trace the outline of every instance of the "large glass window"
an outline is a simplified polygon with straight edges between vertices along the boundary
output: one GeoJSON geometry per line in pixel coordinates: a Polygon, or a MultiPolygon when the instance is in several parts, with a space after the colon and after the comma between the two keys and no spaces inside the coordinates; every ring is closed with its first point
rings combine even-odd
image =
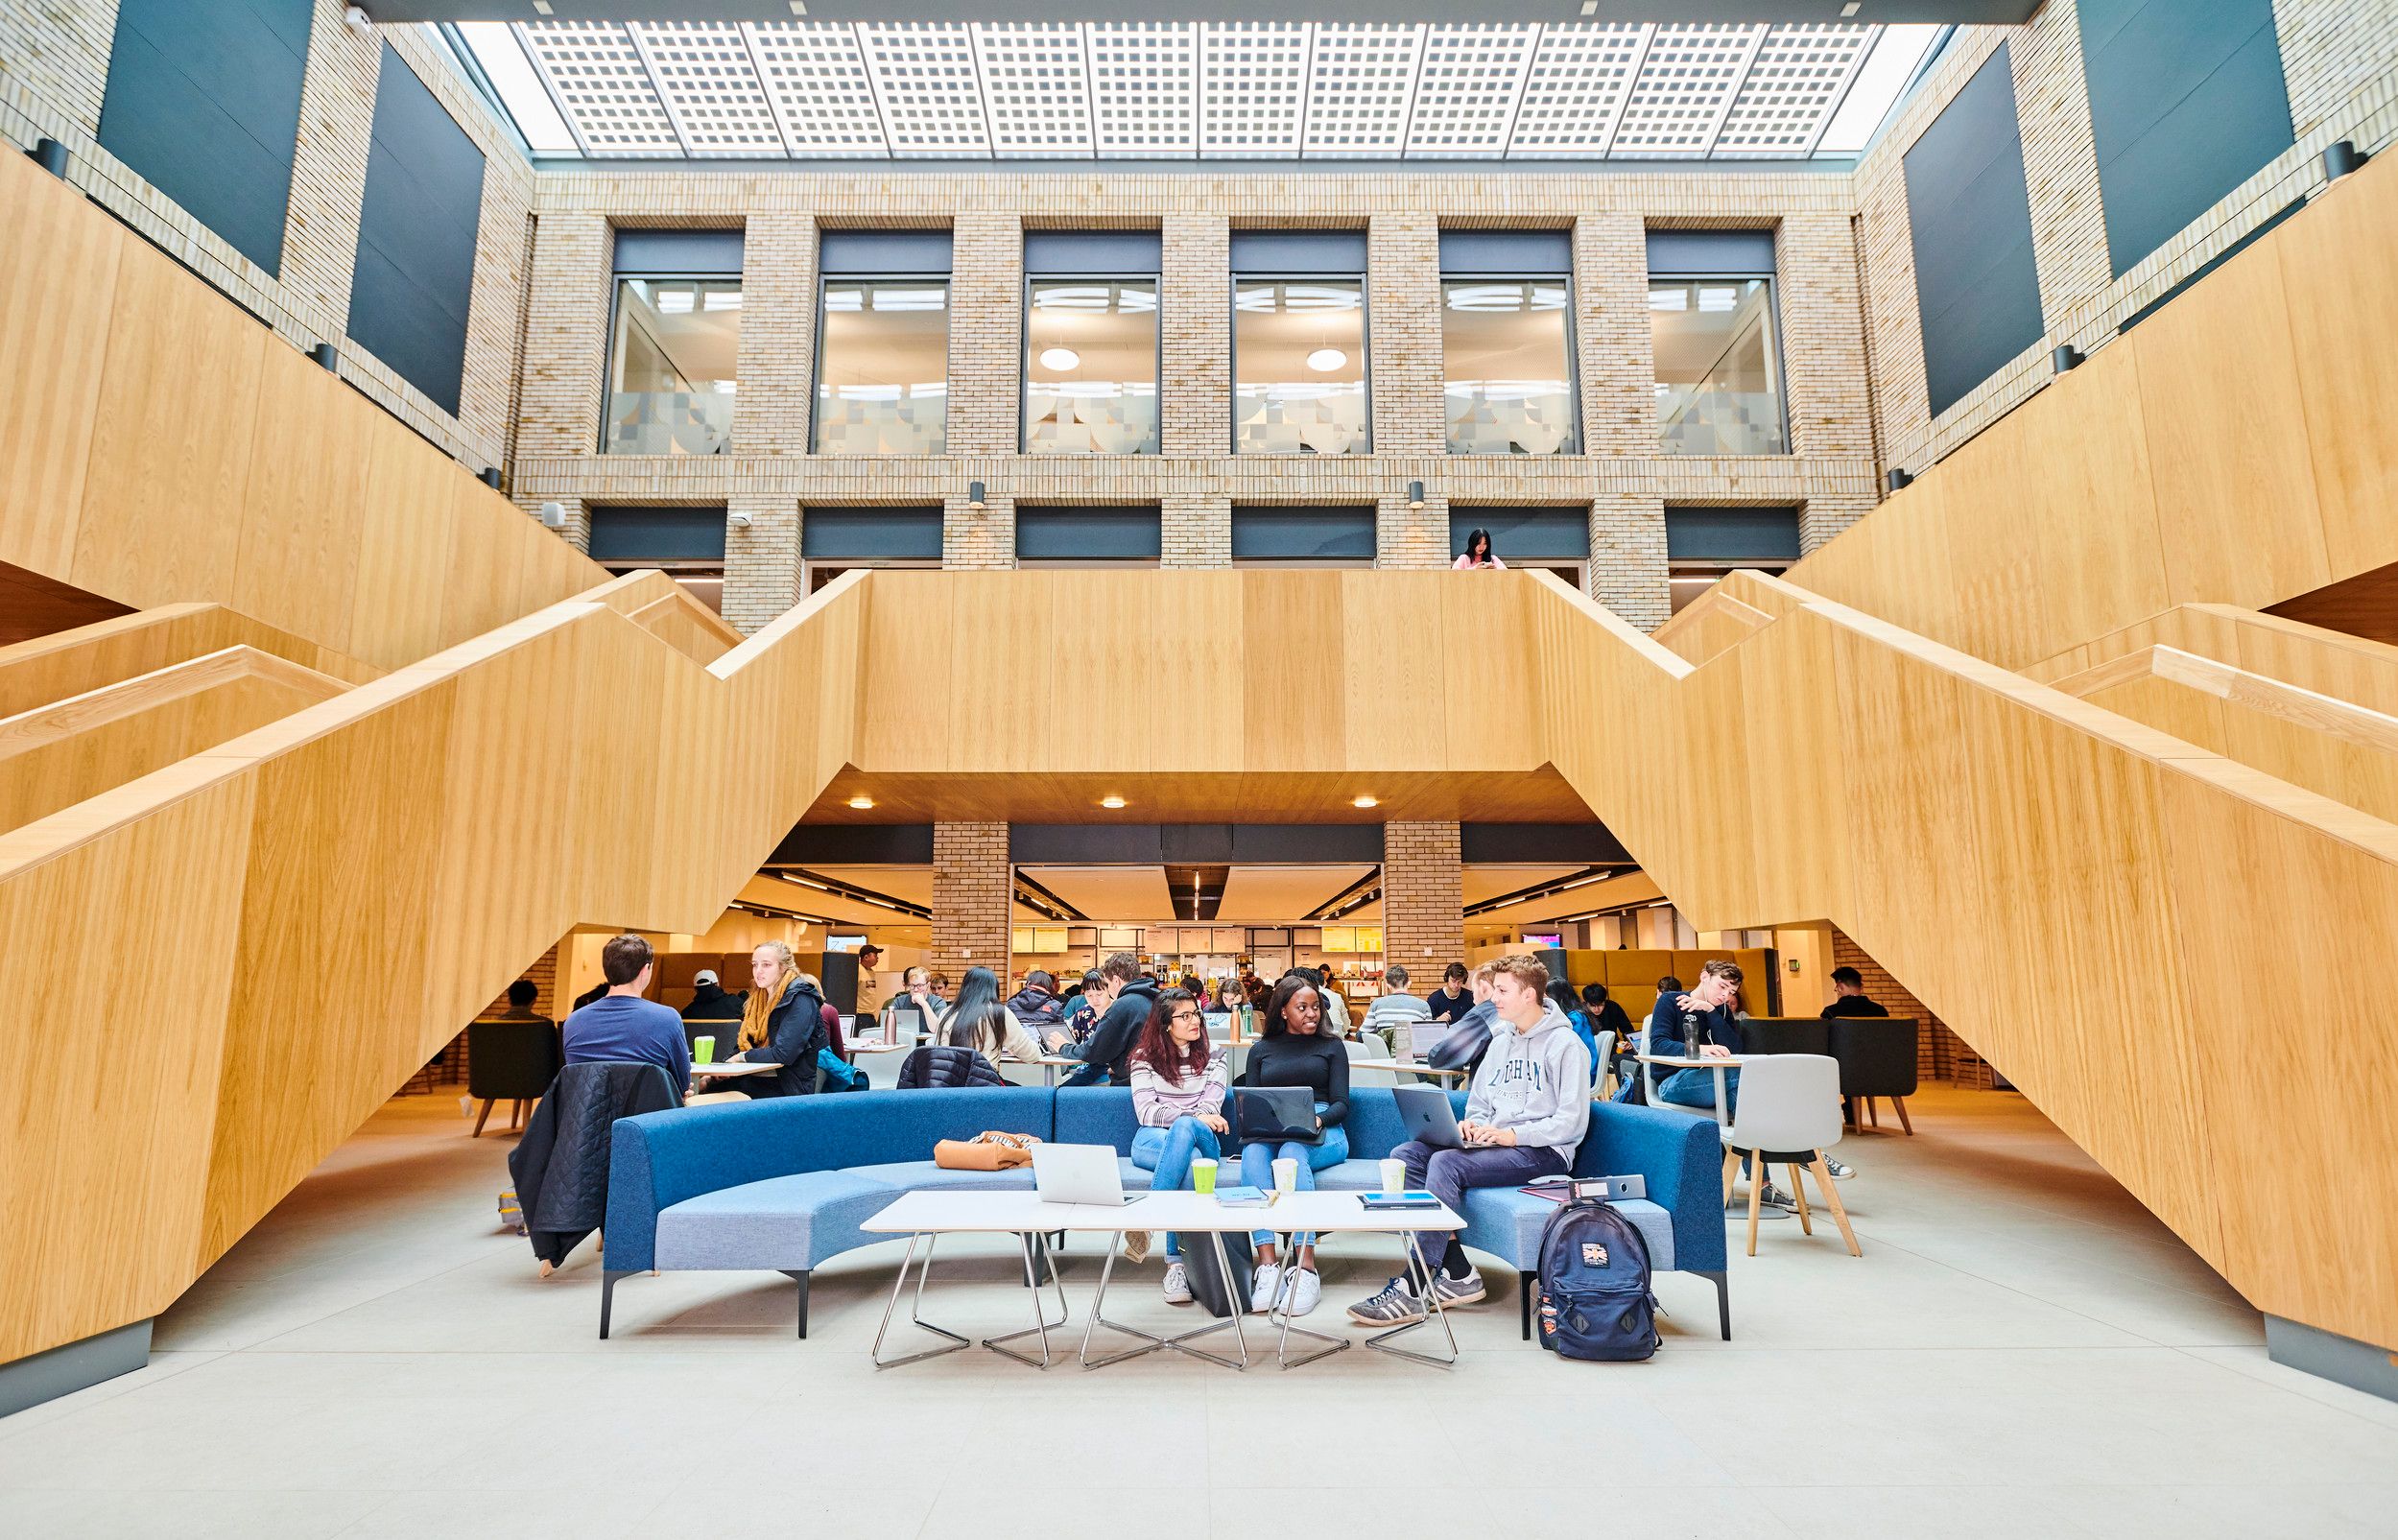
{"type": "Polygon", "coordinates": [[[1769,279],[1760,277],[1650,278],[1650,299],[1660,434],[1664,452],[1699,455],[1768,455],[1788,453],[1769,279]]]}
{"type": "Polygon", "coordinates": [[[1459,278],[1443,280],[1444,397],[1448,449],[1457,454],[1571,454],[1579,448],[1572,381],[1569,288],[1565,279],[1459,278]]]}
{"type": "Polygon", "coordinates": [[[826,277],[823,282],[814,449],[821,455],[938,456],[945,447],[948,283],[938,278],[866,279],[826,277]]]}
{"type": "Polygon", "coordinates": [[[1026,331],[1024,449],[1034,454],[1147,454],[1158,452],[1158,349],[1156,279],[1033,278],[1029,285],[1026,331]]]}
{"type": "Polygon", "coordinates": [[[740,279],[620,277],[610,367],[605,452],[642,455],[721,454],[729,442],[734,412],[742,296],[740,279]]]}
{"type": "Polygon", "coordinates": [[[1361,279],[1313,277],[1290,280],[1240,279],[1235,286],[1234,346],[1236,380],[1234,440],[1239,453],[1365,454],[1369,448],[1364,283],[1361,279]]]}

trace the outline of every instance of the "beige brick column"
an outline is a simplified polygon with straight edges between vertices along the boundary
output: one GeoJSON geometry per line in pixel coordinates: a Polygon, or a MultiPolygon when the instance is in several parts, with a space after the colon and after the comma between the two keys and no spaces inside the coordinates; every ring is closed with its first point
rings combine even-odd
{"type": "Polygon", "coordinates": [[[1021,370],[1023,278],[1021,221],[1014,213],[961,213],[954,219],[946,433],[948,454],[1015,454],[1019,443],[1018,398],[1021,370]]]}
{"type": "Polygon", "coordinates": [[[570,496],[549,499],[519,495],[514,501],[538,525],[541,504],[546,501],[557,501],[564,508],[565,526],[552,533],[579,550],[587,553],[589,543],[590,518],[588,508],[583,500],[570,496]]]}
{"type": "Polygon", "coordinates": [[[1372,448],[1377,455],[1446,452],[1445,426],[1442,394],[1443,367],[1437,218],[1428,213],[1374,214],[1369,221],[1367,317],[1372,448]]]}
{"type": "Polygon", "coordinates": [[[1658,452],[1653,355],[1648,305],[1646,229],[1637,213],[1611,213],[1579,217],[1574,228],[1574,291],[1575,323],[1585,455],[1652,455],[1658,452]]]}
{"type": "Polygon", "coordinates": [[[1011,941],[1011,873],[1007,822],[936,822],[929,969],[949,974],[954,988],[969,966],[988,966],[1000,974],[1005,985],[1011,941]]]}
{"type": "Polygon", "coordinates": [[[1600,496],[1592,505],[1590,518],[1592,555],[1591,597],[1641,630],[1654,630],[1671,613],[1663,499],[1636,494],[1612,493],[1600,496]]]}
{"type": "Polygon", "coordinates": [[[1799,528],[1802,555],[1810,553],[1873,510],[1879,501],[1869,492],[1856,494],[1812,495],[1802,504],[1799,514],[1799,528]]]}
{"type": "Polygon", "coordinates": [[[326,329],[319,340],[337,341],[344,336],[363,205],[364,184],[382,47],[380,37],[361,37],[346,27],[340,0],[317,0],[311,26],[284,230],[280,273],[287,303],[321,316],[326,329]]]}
{"type": "Polygon", "coordinates": [[[1166,568],[1222,568],[1230,563],[1230,498],[1213,493],[1170,492],[1160,496],[1161,565],[1166,568]]]}
{"type": "Polygon", "coordinates": [[[1391,822],[1385,826],[1384,887],[1385,955],[1387,962],[1407,967],[1412,992],[1436,986],[1442,969],[1450,961],[1462,960],[1464,948],[1460,828],[1457,822],[1391,822]]]}
{"type": "Polygon", "coordinates": [[[1161,351],[1161,448],[1167,456],[1222,456],[1230,452],[1231,416],[1229,225],[1223,215],[1169,214],[1162,221],[1162,267],[1159,302],[1161,351]]]}
{"type": "Polygon", "coordinates": [[[1383,569],[1422,570],[1445,568],[1450,564],[1448,507],[1446,497],[1428,493],[1421,509],[1411,509],[1405,490],[1379,498],[1376,507],[1376,566],[1383,569]]]}
{"type": "MultiPolygon", "coordinates": [[[[2052,326],[2077,303],[2105,290],[2114,280],[2104,232],[2102,201],[2077,15],[2074,0],[2052,0],[2030,24],[2009,35],[2009,58],[2030,203],[2034,259],[2043,315],[2052,326]]],[[[2099,328],[2070,341],[2087,344],[2104,332],[2099,328]]]]}
{"type": "Polygon", "coordinates": [[[989,494],[982,510],[973,509],[963,494],[944,498],[942,567],[948,570],[1009,570],[1015,565],[1012,497],[989,494]]]}
{"type": "Polygon", "coordinates": [[[612,232],[605,217],[586,214],[543,214],[535,222],[526,323],[524,378],[520,395],[517,450],[519,457],[578,456],[598,452],[612,257],[612,232]]]}
{"type": "Polygon", "coordinates": [[[1787,216],[1781,223],[1775,242],[1782,355],[1785,360],[1792,453],[1804,456],[1867,455],[1873,448],[1857,261],[1850,218],[1840,213],[1787,216]]]}
{"type": "Polygon", "coordinates": [[[753,633],[795,605],[800,596],[800,510],[795,498],[786,494],[734,494],[728,498],[728,513],[748,513],[752,521],[748,528],[727,528],[724,594],[724,619],[745,635],[753,633]]]}
{"type": "Polygon", "coordinates": [[[742,322],[732,447],[739,454],[805,454],[808,448],[818,296],[816,226],[812,215],[775,212],[753,215],[745,227],[742,322]]]}

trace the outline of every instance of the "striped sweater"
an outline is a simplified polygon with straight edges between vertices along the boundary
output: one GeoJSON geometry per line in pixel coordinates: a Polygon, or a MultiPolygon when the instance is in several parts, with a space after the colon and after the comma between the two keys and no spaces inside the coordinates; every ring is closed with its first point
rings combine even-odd
{"type": "Polygon", "coordinates": [[[1131,1061],[1130,1083],[1137,1123],[1144,1126],[1169,1127],[1180,1118],[1204,1113],[1221,1113],[1229,1077],[1228,1056],[1212,1053],[1207,1066],[1199,1078],[1177,1083],[1167,1079],[1143,1058],[1131,1061]]]}

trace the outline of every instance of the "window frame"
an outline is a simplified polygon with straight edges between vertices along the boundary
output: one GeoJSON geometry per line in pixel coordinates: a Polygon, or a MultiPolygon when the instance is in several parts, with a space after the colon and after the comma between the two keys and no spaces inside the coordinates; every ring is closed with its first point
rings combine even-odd
{"type": "Polygon", "coordinates": [[[822,585],[852,570],[937,571],[944,569],[944,558],[882,557],[838,557],[803,558],[800,564],[801,602],[818,592],[822,585]],[[820,583],[818,580],[819,572],[825,574],[820,583]]]}
{"type": "MultiPolygon", "coordinates": [[[[1346,461],[1374,455],[1374,392],[1371,355],[1371,321],[1368,274],[1362,272],[1292,272],[1284,270],[1247,272],[1234,270],[1229,272],[1227,290],[1228,323],[1226,348],[1229,391],[1227,398],[1227,452],[1237,459],[1250,453],[1269,460],[1275,451],[1245,451],[1240,447],[1237,404],[1242,384],[1238,340],[1239,320],[1238,289],[1245,283],[1355,282],[1359,293],[1361,385],[1364,392],[1365,443],[1362,449],[1336,457],[1292,451],[1292,459],[1346,461]]],[[[1161,440],[1163,416],[1161,398],[1161,440]]]]}
{"type": "MultiPolygon", "coordinates": [[[[1774,456],[1734,456],[1721,458],[1786,458],[1794,454],[1790,420],[1791,408],[1786,351],[1780,324],[1780,277],[1778,272],[1701,272],[1651,271],[1647,275],[1644,292],[1656,283],[1696,283],[1709,280],[1760,281],[1767,283],[1766,307],[1771,345],[1770,361],[1774,373],[1774,388],[1783,446],[1774,456]]],[[[1663,421],[1651,417],[1651,426],[1657,438],[1659,455],[1674,455],[1678,452],[1664,448],[1663,421]]],[[[1652,342],[1650,375],[1653,405],[1654,387],[1658,384],[1652,342]]]]}
{"type": "MultiPolygon", "coordinates": [[[[725,282],[729,275],[720,272],[612,270],[609,275],[609,311],[605,337],[598,454],[607,456],[617,364],[623,292],[626,281],[661,282],[725,282]]],[[[736,389],[733,429],[727,433],[724,447],[715,453],[730,453],[735,435],[742,425],[738,391],[736,389]]],[[[747,268],[731,279],[743,293],[746,324],[747,268]]],[[[618,458],[663,458],[623,455],[618,458]]]]}
{"type": "Polygon", "coordinates": [[[947,403],[949,346],[954,341],[955,274],[825,272],[819,267],[814,329],[812,340],[812,377],[807,397],[807,456],[820,457],[818,434],[826,354],[826,289],[834,282],[867,285],[891,283],[939,284],[943,291],[944,340],[943,360],[944,412],[943,444],[941,449],[923,456],[835,456],[823,458],[868,461],[879,459],[932,460],[949,455],[947,403]]]}
{"type": "Polygon", "coordinates": [[[1018,428],[1018,455],[1031,455],[1029,412],[1031,351],[1030,324],[1033,306],[1033,289],[1035,284],[1080,281],[1117,284],[1145,281],[1152,285],[1152,382],[1158,408],[1155,448],[1133,451],[1126,455],[1110,455],[1096,451],[1083,455],[1059,455],[1054,458],[1070,461],[1079,459],[1128,460],[1163,455],[1164,429],[1163,311],[1164,288],[1163,273],[1034,273],[1028,271],[1024,275],[1020,316],[1017,424],[1018,428]]]}
{"type": "Polygon", "coordinates": [[[1548,456],[1514,455],[1477,457],[1467,454],[1462,458],[1488,458],[1506,460],[1550,460],[1585,455],[1585,426],[1579,387],[1579,342],[1576,309],[1576,281],[1574,272],[1556,273],[1453,272],[1443,269],[1437,275],[1441,296],[1443,367],[1440,381],[1443,405],[1443,454],[1461,454],[1449,447],[1445,405],[1448,382],[1446,363],[1446,287],[1451,281],[1532,283],[1557,280],[1565,284],[1566,297],[1562,318],[1565,330],[1565,367],[1572,441],[1548,456]]]}

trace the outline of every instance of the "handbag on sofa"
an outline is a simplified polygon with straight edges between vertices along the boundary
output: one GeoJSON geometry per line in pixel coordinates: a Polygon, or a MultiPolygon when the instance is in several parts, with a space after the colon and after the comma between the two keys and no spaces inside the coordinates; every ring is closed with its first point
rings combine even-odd
{"type": "Polygon", "coordinates": [[[1038,1137],[986,1129],[971,1141],[942,1140],[935,1144],[934,1163],[939,1169],[984,1172],[997,1172],[1029,1165],[1032,1160],[1032,1147],[1039,1142],[1038,1137]]]}

